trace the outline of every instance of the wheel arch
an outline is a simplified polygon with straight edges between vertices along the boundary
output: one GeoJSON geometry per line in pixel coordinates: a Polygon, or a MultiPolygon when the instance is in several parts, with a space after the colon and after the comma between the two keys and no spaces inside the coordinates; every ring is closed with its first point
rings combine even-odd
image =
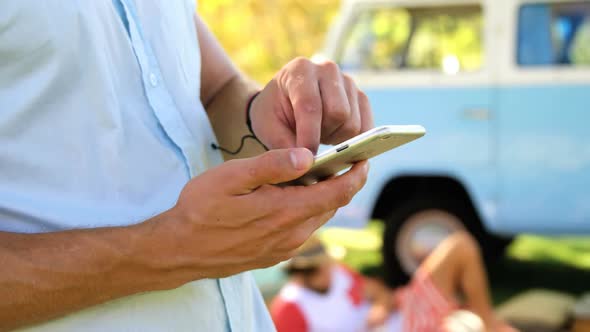
{"type": "Polygon", "coordinates": [[[467,188],[461,180],[451,175],[434,174],[428,175],[407,175],[399,175],[392,178],[382,187],[375,204],[371,212],[371,219],[385,220],[389,214],[397,207],[410,200],[425,196],[432,197],[450,197],[463,200],[477,217],[484,228],[485,224],[474,202],[470,193],[467,188]]]}
{"type": "MultiPolygon", "coordinates": [[[[433,207],[441,208],[459,217],[469,233],[477,240],[482,251],[482,255],[486,264],[493,262],[504,253],[505,249],[513,238],[500,236],[490,233],[486,228],[486,223],[482,218],[473,194],[469,189],[469,184],[456,177],[449,175],[426,175],[402,174],[394,177],[383,186],[377,196],[371,215],[373,219],[381,220],[385,225],[382,252],[387,283],[394,288],[405,284],[409,279],[408,271],[403,271],[399,257],[392,253],[391,243],[396,244],[397,234],[404,223],[404,217],[407,213],[411,213],[416,206],[425,205],[428,209],[433,207]]],[[[396,246],[394,252],[400,252],[396,246]]]]}

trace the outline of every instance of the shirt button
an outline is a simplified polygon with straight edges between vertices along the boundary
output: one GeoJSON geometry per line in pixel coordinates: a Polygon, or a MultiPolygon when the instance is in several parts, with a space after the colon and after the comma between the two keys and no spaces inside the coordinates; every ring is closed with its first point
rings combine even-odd
{"type": "Polygon", "coordinates": [[[149,76],[150,82],[152,86],[152,87],[156,87],[158,84],[158,80],[157,76],[153,73],[152,72],[149,76]]]}

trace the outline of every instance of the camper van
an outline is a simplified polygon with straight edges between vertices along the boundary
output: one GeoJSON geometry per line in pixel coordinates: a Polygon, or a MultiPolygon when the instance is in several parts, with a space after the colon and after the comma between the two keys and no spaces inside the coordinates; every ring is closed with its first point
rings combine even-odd
{"type": "Polygon", "coordinates": [[[348,206],[340,210],[330,224],[349,227],[363,226],[370,219],[381,220],[385,225],[383,249],[386,267],[396,281],[402,282],[437,243],[456,230],[468,230],[478,239],[488,258],[501,253],[513,236],[523,233],[535,233],[551,235],[590,233],[590,1],[586,0],[439,0],[356,0],[344,2],[341,12],[330,32],[321,56],[332,60],[355,79],[371,100],[376,124],[420,124],[428,130],[425,137],[373,159],[367,185],[348,206]]]}

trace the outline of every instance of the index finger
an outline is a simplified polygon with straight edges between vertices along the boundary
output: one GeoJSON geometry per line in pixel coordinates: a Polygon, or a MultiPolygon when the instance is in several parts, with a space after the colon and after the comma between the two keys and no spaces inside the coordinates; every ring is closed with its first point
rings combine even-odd
{"type": "Polygon", "coordinates": [[[321,134],[322,114],[323,111],[319,83],[314,74],[308,73],[309,77],[302,74],[297,75],[293,80],[293,82],[289,88],[289,98],[293,108],[296,127],[296,141],[297,147],[304,147],[310,150],[315,154],[319,148],[321,134]]]}
{"type": "Polygon", "coordinates": [[[366,94],[359,90],[357,100],[358,98],[358,103],[361,120],[361,133],[368,131],[374,127],[374,122],[370,102],[366,94]]]}

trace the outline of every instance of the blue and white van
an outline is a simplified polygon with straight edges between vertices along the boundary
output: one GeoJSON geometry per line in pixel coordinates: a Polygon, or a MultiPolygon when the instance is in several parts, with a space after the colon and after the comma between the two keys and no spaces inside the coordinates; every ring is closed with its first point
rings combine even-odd
{"type": "Polygon", "coordinates": [[[322,56],[332,59],[357,80],[371,100],[376,124],[421,124],[429,131],[423,138],[372,160],[368,183],[350,205],[340,210],[330,225],[361,227],[369,218],[385,221],[384,249],[386,266],[394,278],[393,283],[400,282],[443,237],[458,229],[467,229],[476,236],[487,254],[500,253],[514,235],[522,233],[539,233],[552,235],[590,233],[590,0],[355,0],[344,2],[341,13],[329,34],[322,56]]]}

